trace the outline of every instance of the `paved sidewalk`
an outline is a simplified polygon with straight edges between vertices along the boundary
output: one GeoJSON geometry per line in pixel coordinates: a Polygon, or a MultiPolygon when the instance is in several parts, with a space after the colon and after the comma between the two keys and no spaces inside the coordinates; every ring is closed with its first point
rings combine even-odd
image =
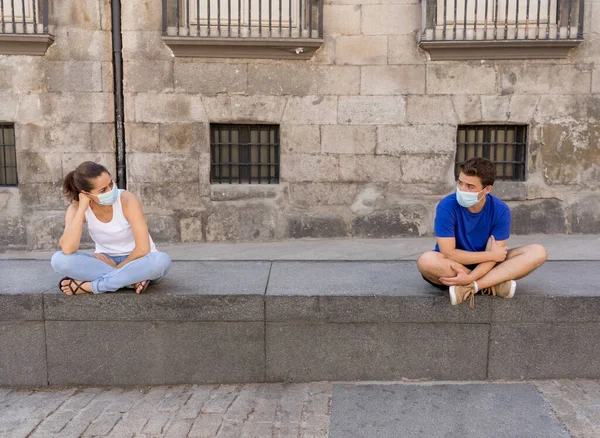
{"type": "Polygon", "coordinates": [[[250,437],[265,438],[288,437],[328,437],[430,437],[437,436],[463,438],[467,436],[520,437],[560,437],[597,438],[600,434],[600,381],[542,381],[511,383],[441,382],[335,384],[326,382],[302,384],[267,384],[183,386],[135,388],[54,388],[37,390],[0,388],[0,436],[9,438],[90,437],[250,437]],[[474,429],[465,433],[463,429],[469,421],[474,429]],[[483,417],[480,422],[474,417],[476,408],[483,417]],[[507,421],[498,421],[508,414],[514,415],[507,421]]]}

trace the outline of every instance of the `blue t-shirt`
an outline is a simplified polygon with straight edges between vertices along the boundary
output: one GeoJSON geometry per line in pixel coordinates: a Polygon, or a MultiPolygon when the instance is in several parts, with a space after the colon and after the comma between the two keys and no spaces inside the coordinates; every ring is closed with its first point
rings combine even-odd
{"type": "MultiPolygon", "coordinates": [[[[441,238],[456,238],[456,249],[474,252],[480,252],[485,250],[489,237],[493,235],[496,240],[500,241],[508,239],[510,234],[511,214],[509,207],[502,201],[489,193],[483,208],[479,213],[473,213],[458,204],[455,192],[441,200],[436,209],[435,226],[435,236],[441,238]]],[[[439,247],[436,243],[435,251],[439,251],[439,247]]]]}

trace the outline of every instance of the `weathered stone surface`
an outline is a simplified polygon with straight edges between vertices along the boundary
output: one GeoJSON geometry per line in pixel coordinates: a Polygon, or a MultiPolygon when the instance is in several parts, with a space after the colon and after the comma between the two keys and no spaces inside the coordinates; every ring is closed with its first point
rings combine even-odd
{"type": "Polygon", "coordinates": [[[102,91],[110,93],[114,92],[114,79],[112,63],[110,62],[102,62],[101,64],[102,86],[102,91]]]}
{"type": "Polygon", "coordinates": [[[323,25],[328,34],[355,35],[360,35],[361,17],[361,8],[357,5],[340,5],[324,4],[323,21],[323,25]]]}
{"type": "Polygon", "coordinates": [[[148,228],[153,240],[157,243],[178,243],[181,241],[180,224],[176,218],[171,215],[148,214],[146,217],[148,228]]]}
{"type": "Polygon", "coordinates": [[[47,149],[47,145],[45,137],[46,136],[46,132],[45,128],[36,124],[29,124],[19,123],[14,126],[15,130],[15,140],[20,150],[33,152],[47,149]]]}
{"type": "Polygon", "coordinates": [[[600,199],[598,195],[592,195],[579,200],[575,204],[571,206],[571,214],[570,223],[572,228],[572,232],[577,233],[600,233],[600,199]]]}
{"type": "Polygon", "coordinates": [[[262,199],[274,199],[279,197],[285,193],[285,185],[277,184],[213,184],[210,188],[210,198],[214,201],[232,201],[239,200],[262,199]]]}
{"type": "Polygon", "coordinates": [[[91,125],[91,150],[95,152],[114,152],[116,148],[115,128],[114,124],[100,124],[96,123],[91,125]]]}
{"type": "Polygon", "coordinates": [[[12,93],[4,92],[0,92],[0,101],[3,103],[0,106],[0,117],[4,120],[14,120],[17,109],[18,101],[18,96],[13,95],[12,93]]]}
{"type": "Polygon", "coordinates": [[[27,232],[24,221],[20,216],[14,217],[6,215],[4,211],[0,215],[0,227],[4,230],[0,235],[0,247],[5,248],[19,248],[23,249],[27,244],[27,232]]]}
{"type": "Polygon", "coordinates": [[[340,156],[340,176],[341,180],[349,182],[379,182],[402,181],[402,163],[401,159],[397,157],[381,156],[340,156]]]}
{"type": "Polygon", "coordinates": [[[25,183],[19,184],[19,192],[21,203],[24,207],[36,210],[55,210],[64,207],[66,211],[68,204],[62,193],[62,185],[58,182],[52,183],[25,183]]]}
{"type": "Polygon", "coordinates": [[[496,196],[504,201],[524,201],[527,197],[527,192],[528,192],[526,183],[522,182],[510,181],[496,181],[493,186],[492,195],[496,196]]]}
{"type": "Polygon", "coordinates": [[[239,121],[248,121],[270,123],[279,123],[282,119],[287,100],[286,98],[274,96],[231,96],[232,114],[232,120],[239,121]]]}
{"type": "Polygon", "coordinates": [[[40,211],[32,214],[27,220],[28,250],[58,250],[58,242],[63,233],[65,221],[64,222],[65,211],[40,211]]]}
{"type": "Polygon", "coordinates": [[[353,213],[360,215],[370,215],[375,209],[376,202],[384,196],[384,188],[375,184],[362,185],[359,192],[354,199],[350,209],[353,213]]]}
{"type": "Polygon", "coordinates": [[[349,96],[347,97],[339,97],[338,118],[339,124],[399,124],[403,123],[406,112],[406,103],[404,98],[400,96],[349,96]]]}
{"type": "MultiPolygon", "coordinates": [[[[111,32],[103,30],[95,30],[79,29],[67,26],[67,27],[58,26],[54,31],[55,41],[48,49],[44,58],[48,61],[105,61],[110,62],[112,58],[111,44],[111,32]]],[[[124,50],[125,55],[128,52],[124,50]]]]}
{"type": "Polygon", "coordinates": [[[453,106],[456,114],[457,123],[464,124],[479,123],[482,119],[480,96],[474,95],[459,95],[461,94],[451,96],[453,106]]]}
{"type": "Polygon", "coordinates": [[[368,65],[387,64],[387,37],[383,36],[340,36],[335,38],[335,64],[368,65]]]}
{"type": "Polygon", "coordinates": [[[307,96],[305,97],[290,97],[284,112],[282,120],[283,123],[307,125],[305,124],[336,124],[338,112],[337,98],[328,96],[307,96]]]}
{"type": "Polygon", "coordinates": [[[416,4],[397,4],[389,5],[385,4],[383,5],[366,5],[362,6],[362,17],[361,30],[366,35],[382,35],[405,34],[411,34],[419,30],[421,25],[421,18],[422,10],[420,5],[416,4]]]}
{"type": "Polygon", "coordinates": [[[375,211],[367,216],[359,216],[354,219],[352,226],[352,235],[358,237],[378,238],[398,236],[420,236],[425,235],[428,231],[428,218],[429,214],[427,208],[421,204],[407,204],[396,208],[383,211],[375,211]]]}
{"type": "Polygon", "coordinates": [[[29,92],[41,92],[44,84],[44,77],[41,58],[37,57],[29,57],[23,56],[19,57],[11,56],[5,56],[0,61],[0,92],[22,93],[29,92]]]}
{"type": "Polygon", "coordinates": [[[18,103],[15,108],[14,112],[9,120],[17,120],[21,123],[38,124],[49,116],[46,112],[45,114],[47,98],[50,95],[34,93],[25,93],[18,95],[18,103]]]}
{"type": "Polygon", "coordinates": [[[200,96],[184,94],[164,94],[142,93],[136,96],[135,101],[135,114],[137,122],[162,123],[203,122],[207,121],[206,114],[200,96]]]}
{"type": "Polygon", "coordinates": [[[91,127],[89,123],[56,123],[45,128],[45,141],[41,149],[51,150],[56,152],[73,151],[77,151],[86,152],[90,150],[92,142],[91,137],[91,127]]]}
{"type": "Polygon", "coordinates": [[[125,31],[153,31],[157,32],[161,31],[162,23],[162,4],[159,2],[147,2],[143,0],[131,0],[123,3],[121,20],[122,22],[122,29],[125,31]]]}
{"type": "Polygon", "coordinates": [[[93,0],[83,0],[78,2],[66,1],[55,4],[50,7],[48,12],[49,16],[49,21],[58,28],[67,28],[86,29],[93,30],[101,28],[101,14],[110,14],[110,11],[105,2],[100,2],[93,0]]]}
{"type": "Polygon", "coordinates": [[[512,64],[508,65],[499,65],[499,71],[501,94],[548,94],[550,90],[560,90],[561,94],[587,94],[591,91],[590,87],[592,74],[591,67],[585,64],[576,64],[572,65],[568,64],[559,65],[545,64],[529,64],[523,65],[512,64]],[[539,78],[544,78],[544,81],[540,81],[539,78]]]}
{"type": "Polygon", "coordinates": [[[29,183],[60,182],[62,178],[61,154],[55,153],[20,152],[17,156],[18,176],[20,182],[29,183]]]}
{"type": "Polygon", "coordinates": [[[326,125],[321,127],[321,149],[323,153],[340,154],[374,154],[377,139],[375,126],[355,126],[333,125],[326,125]]]}
{"type": "Polygon", "coordinates": [[[289,64],[256,64],[248,66],[248,91],[250,94],[269,95],[291,95],[304,96],[317,94],[317,86],[318,78],[316,74],[316,66],[311,64],[287,63],[289,64]]]}
{"type": "Polygon", "coordinates": [[[180,123],[176,124],[161,124],[159,129],[160,135],[160,152],[170,154],[185,154],[189,155],[199,151],[209,151],[209,138],[208,127],[206,124],[194,123],[180,123]]]}
{"type": "Polygon", "coordinates": [[[454,154],[455,150],[456,134],[456,128],[453,126],[424,125],[402,126],[387,125],[378,127],[377,145],[376,154],[385,155],[402,156],[406,154],[421,154],[425,153],[446,154],[454,154]]]}
{"type": "Polygon", "coordinates": [[[124,88],[129,92],[153,92],[164,93],[173,92],[174,86],[173,62],[169,61],[130,61],[124,63],[124,88]]]}
{"type": "Polygon", "coordinates": [[[456,64],[431,64],[427,66],[427,94],[496,94],[496,70],[493,66],[477,64],[458,63],[456,64]]]}
{"type": "Polygon", "coordinates": [[[356,95],[360,93],[360,86],[361,76],[360,67],[356,66],[320,66],[317,71],[318,80],[317,83],[317,90],[318,94],[347,95],[356,95]]]}
{"type": "Polygon", "coordinates": [[[181,235],[181,243],[201,242],[203,240],[202,229],[202,219],[198,217],[190,217],[188,218],[182,218],[180,223],[181,235]]]}
{"type": "Polygon", "coordinates": [[[276,226],[276,208],[270,204],[249,203],[244,205],[234,204],[214,205],[214,209],[207,219],[206,228],[206,239],[210,242],[218,241],[235,240],[247,241],[252,240],[269,240],[274,238],[276,226]]]}
{"type": "Polygon", "coordinates": [[[125,125],[126,141],[128,152],[142,152],[151,153],[160,151],[159,144],[159,124],[131,123],[126,123],[125,125]]]}
{"type": "Polygon", "coordinates": [[[304,153],[308,154],[315,153],[319,153],[321,149],[321,135],[319,125],[291,125],[285,124],[280,127],[281,147],[281,151],[283,154],[294,153],[304,153]]]}
{"type": "Polygon", "coordinates": [[[540,96],[532,95],[513,95],[510,96],[509,113],[509,120],[513,122],[524,123],[530,123],[533,119],[539,103],[541,99],[540,96]]]}
{"type": "Polygon", "coordinates": [[[64,93],[49,93],[45,95],[43,102],[43,111],[46,118],[49,122],[62,122],[69,123],[73,122],[92,123],[111,123],[114,119],[114,114],[113,95],[109,93],[94,92],[88,93],[64,93]]]}
{"type": "Polygon", "coordinates": [[[419,49],[417,43],[419,38],[417,34],[413,34],[409,35],[389,35],[388,40],[388,64],[424,64],[427,60],[426,52],[419,49]]]}
{"type": "Polygon", "coordinates": [[[103,90],[102,84],[101,62],[95,61],[73,61],[75,62],[50,61],[45,64],[46,80],[47,91],[52,92],[98,92],[103,90]]]}
{"type": "Polygon", "coordinates": [[[146,183],[191,183],[199,181],[199,164],[198,160],[190,159],[186,156],[166,154],[144,153],[133,153],[127,154],[128,162],[128,169],[129,177],[131,182],[146,183]]]}
{"type": "Polygon", "coordinates": [[[547,199],[542,201],[531,201],[517,205],[509,204],[512,214],[512,233],[517,234],[543,233],[554,234],[563,234],[567,232],[566,226],[565,213],[564,209],[560,201],[547,199]]]}
{"type": "MultiPolygon", "coordinates": [[[[209,63],[186,59],[185,61],[177,59],[174,65],[175,88],[177,92],[200,93],[207,95],[211,95],[219,93],[246,93],[249,81],[248,72],[249,65],[244,64],[216,63],[209,63]]],[[[251,71],[254,66],[250,66],[251,71]]]]}
{"type": "Polygon", "coordinates": [[[294,204],[304,206],[331,205],[348,205],[352,203],[357,191],[357,185],[353,184],[337,183],[296,183],[290,184],[290,201],[294,204]]]}
{"type": "Polygon", "coordinates": [[[146,60],[150,61],[157,60],[172,60],[173,56],[172,52],[168,46],[163,42],[161,33],[154,31],[132,31],[122,30],[123,48],[123,58],[125,62],[146,60]]]}
{"type": "Polygon", "coordinates": [[[402,182],[409,183],[439,183],[446,184],[454,181],[454,154],[450,155],[405,155],[400,158],[402,165],[402,182]]]}
{"type": "Polygon", "coordinates": [[[508,121],[510,114],[510,100],[511,96],[481,96],[482,118],[488,122],[494,122],[492,121],[503,122],[508,121]]]}
{"type": "Polygon", "coordinates": [[[558,124],[571,123],[579,123],[587,119],[589,107],[586,99],[580,96],[566,95],[542,95],[535,97],[539,97],[539,101],[535,109],[534,120],[539,123],[554,123],[558,124]]]}
{"type": "Polygon", "coordinates": [[[11,321],[7,322],[2,321],[0,325],[0,370],[0,386],[47,386],[46,365],[46,358],[44,340],[44,322],[11,321]]]}
{"type": "Polygon", "coordinates": [[[112,176],[116,175],[116,162],[114,154],[110,153],[62,153],[62,174],[65,175],[70,171],[75,169],[80,164],[85,161],[93,161],[102,164],[112,176]]]}
{"type": "Polygon", "coordinates": [[[300,154],[288,155],[287,154],[280,157],[281,163],[281,180],[287,182],[334,182],[339,180],[338,158],[334,156],[300,154]]]}
{"type": "Polygon", "coordinates": [[[344,237],[348,235],[348,226],[343,218],[334,215],[316,214],[300,214],[287,218],[287,237],[292,239],[297,238],[325,238],[344,237]]]}
{"type": "Polygon", "coordinates": [[[401,66],[367,66],[362,68],[361,87],[361,94],[366,95],[392,95],[423,94],[425,91],[425,66],[415,65],[403,65],[401,66]]]}
{"type": "Polygon", "coordinates": [[[179,210],[183,208],[195,208],[203,206],[200,196],[199,182],[195,182],[182,182],[166,184],[157,182],[151,183],[145,183],[129,182],[128,189],[137,195],[146,211],[169,211],[179,210]]]}

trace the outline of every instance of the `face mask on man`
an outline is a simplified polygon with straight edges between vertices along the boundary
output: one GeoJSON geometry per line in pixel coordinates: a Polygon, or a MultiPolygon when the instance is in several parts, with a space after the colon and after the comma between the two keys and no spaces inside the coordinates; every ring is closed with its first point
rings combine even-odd
{"type": "Polygon", "coordinates": [[[459,204],[463,207],[468,208],[473,206],[482,200],[478,198],[479,193],[480,193],[486,189],[479,192],[464,192],[457,188],[456,193],[456,198],[459,204]]]}

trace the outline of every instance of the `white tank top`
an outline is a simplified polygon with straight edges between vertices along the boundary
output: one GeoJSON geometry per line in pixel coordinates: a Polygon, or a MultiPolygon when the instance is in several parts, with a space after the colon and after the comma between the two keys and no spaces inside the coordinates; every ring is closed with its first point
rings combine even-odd
{"type": "MultiPolygon", "coordinates": [[[[135,242],[132,229],[130,223],[124,216],[121,202],[121,195],[124,190],[120,189],[117,199],[113,205],[113,216],[111,222],[105,223],[98,220],[89,206],[85,212],[85,216],[89,232],[96,246],[95,252],[107,254],[113,256],[125,256],[130,254],[135,247],[135,242]]],[[[157,252],[156,247],[150,235],[150,252],[157,252]]]]}

